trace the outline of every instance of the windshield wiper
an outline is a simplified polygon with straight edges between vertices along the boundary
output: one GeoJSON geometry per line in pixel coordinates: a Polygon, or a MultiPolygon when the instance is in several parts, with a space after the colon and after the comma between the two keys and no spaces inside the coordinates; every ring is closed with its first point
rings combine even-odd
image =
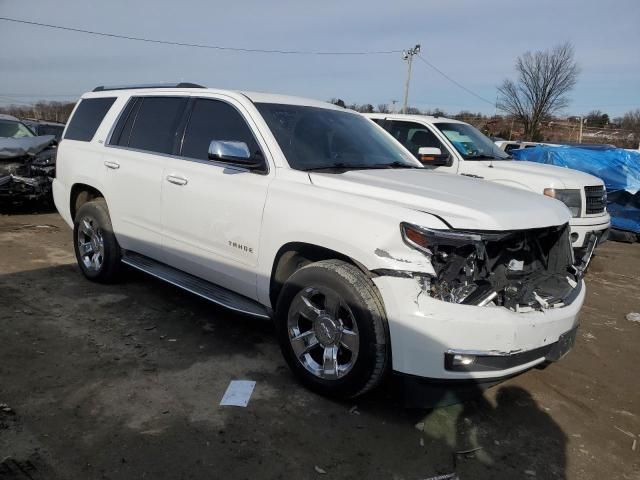
{"type": "Polygon", "coordinates": [[[418,166],[404,163],[397,161],[395,161],[391,163],[381,164],[375,164],[367,166],[366,168],[405,168],[413,169],[418,168],[423,168],[418,166]]]}
{"type": "Polygon", "coordinates": [[[305,169],[305,171],[314,171],[337,170],[343,171],[352,170],[382,169],[395,168],[421,168],[421,167],[403,163],[398,161],[395,161],[391,163],[369,164],[346,164],[342,162],[337,162],[329,165],[305,169]]]}
{"type": "Polygon", "coordinates": [[[341,162],[338,162],[333,164],[324,166],[314,167],[304,169],[304,171],[320,171],[325,170],[344,169],[347,165],[341,162]]]}
{"type": "Polygon", "coordinates": [[[502,160],[506,158],[500,158],[496,156],[490,155],[480,154],[482,155],[469,155],[464,157],[466,161],[467,160],[502,160]]]}

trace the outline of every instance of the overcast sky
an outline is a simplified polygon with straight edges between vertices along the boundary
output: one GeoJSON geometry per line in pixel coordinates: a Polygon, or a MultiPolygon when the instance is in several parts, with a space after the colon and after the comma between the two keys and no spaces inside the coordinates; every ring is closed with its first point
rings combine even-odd
{"type": "MultiPolygon", "coordinates": [[[[249,48],[328,51],[399,50],[421,43],[423,56],[454,79],[490,102],[484,102],[452,84],[419,60],[415,60],[409,104],[421,108],[439,108],[452,113],[462,109],[493,114],[497,86],[505,77],[513,76],[514,58],[528,50],[546,49],[567,40],[573,42],[581,72],[567,114],[581,114],[597,108],[615,116],[640,106],[640,0],[550,0],[523,1],[503,0],[419,1],[329,0],[257,0],[221,2],[213,0],[183,0],[177,3],[148,0],[94,0],[23,1],[0,0],[0,16],[112,33],[165,40],[249,48]]],[[[281,55],[231,52],[144,43],[0,22],[0,104],[44,98],[62,100],[64,95],[78,95],[101,84],[123,84],[166,81],[191,81],[214,87],[287,93],[325,100],[336,96],[348,102],[380,104],[402,99],[407,64],[397,54],[354,56],[281,55]]]]}

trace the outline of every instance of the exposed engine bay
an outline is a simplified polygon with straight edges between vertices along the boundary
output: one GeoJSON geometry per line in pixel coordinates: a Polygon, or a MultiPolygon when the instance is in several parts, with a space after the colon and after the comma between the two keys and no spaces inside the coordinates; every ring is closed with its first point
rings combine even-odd
{"type": "Polygon", "coordinates": [[[0,200],[45,200],[50,199],[52,182],[55,175],[56,145],[55,137],[51,135],[20,138],[0,138],[0,200]]]}
{"type": "Polygon", "coordinates": [[[424,252],[430,259],[436,273],[435,277],[423,277],[423,290],[433,297],[447,302],[483,306],[502,306],[515,311],[538,310],[559,307],[570,303],[578,293],[584,265],[575,266],[570,239],[570,228],[568,224],[553,227],[503,232],[434,231],[403,224],[403,234],[406,242],[424,252]]]}

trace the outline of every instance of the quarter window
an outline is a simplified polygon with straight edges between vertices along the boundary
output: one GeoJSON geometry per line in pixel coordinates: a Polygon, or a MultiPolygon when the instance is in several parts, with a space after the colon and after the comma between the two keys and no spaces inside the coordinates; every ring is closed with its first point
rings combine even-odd
{"type": "Polygon", "coordinates": [[[194,104],[193,110],[185,132],[181,154],[183,156],[196,159],[207,160],[209,145],[212,140],[245,142],[251,152],[255,155],[261,155],[259,146],[246,122],[242,116],[234,107],[223,101],[204,99],[197,99],[194,104]]]}
{"type": "Polygon", "coordinates": [[[64,138],[68,139],[88,142],[92,140],[99,126],[115,100],[115,97],[103,97],[99,98],[93,98],[81,100],[72,117],[67,128],[64,138]]]}

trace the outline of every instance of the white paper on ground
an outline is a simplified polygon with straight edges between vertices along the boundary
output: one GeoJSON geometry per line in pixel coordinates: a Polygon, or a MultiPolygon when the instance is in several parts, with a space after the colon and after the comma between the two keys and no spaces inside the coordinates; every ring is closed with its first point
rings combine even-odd
{"type": "Polygon", "coordinates": [[[237,406],[246,407],[249,401],[256,384],[256,381],[242,380],[232,380],[230,383],[220,403],[221,406],[237,406]]]}

